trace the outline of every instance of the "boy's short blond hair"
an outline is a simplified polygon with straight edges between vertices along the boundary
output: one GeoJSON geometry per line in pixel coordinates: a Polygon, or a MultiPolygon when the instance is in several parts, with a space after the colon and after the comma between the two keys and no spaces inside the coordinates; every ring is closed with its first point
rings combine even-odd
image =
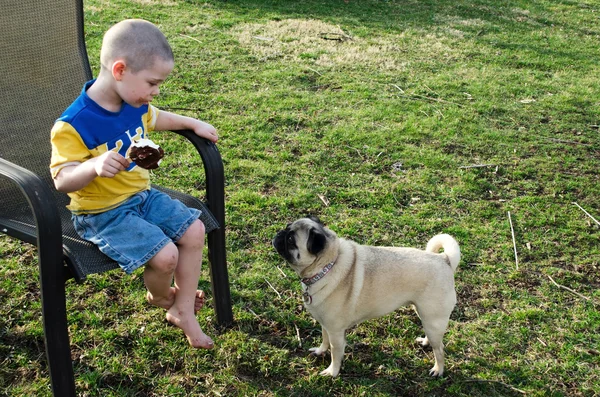
{"type": "Polygon", "coordinates": [[[129,19],[120,22],[114,25],[105,33],[102,44],[100,59],[102,68],[110,70],[114,61],[121,59],[124,60],[126,65],[134,73],[151,68],[157,58],[164,61],[170,62],[174,62],[173,52],[165,36],[155,25],[148,21],[140,19],[129,19]]]}

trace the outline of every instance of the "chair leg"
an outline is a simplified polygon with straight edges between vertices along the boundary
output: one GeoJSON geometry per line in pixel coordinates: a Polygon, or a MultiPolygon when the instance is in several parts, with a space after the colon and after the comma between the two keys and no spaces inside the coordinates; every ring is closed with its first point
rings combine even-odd
{"type": "Polygon", "coordinates": [[[206,195],[208,207],[221,227],[208,233],[208,253],[211,269],[212,289],[218,324],[224,327],[231,325],[233,321],[226,257],[225,228],[225,198],[224,189],[225,183],[222,159],[216,145],[208,140],[199,137],[189,130],[176,131],[189,139],[197,149],[203,161],[206,179],[206,195]]]}
{"type": "Polygon", "coordinates": [[[40,274],[42,305],[42,311],[47,359],[53,393],[57,397],[75,397],[75,384],[72,363],[66,311],[66,305],[65,276],[63,271],[62,258],[61,263],[54,266],[42,266],[40,261],[40,274]]]}
{"type": "Polygon", "coordinates": [[[211,269],[211,284],[218,324],[223,327],[227,327],[233,323],[233,318],[227,267],[226,257],[225,236],[225,228],[223,222],[220,228],[208,234],[208,253],[211,269]]]}

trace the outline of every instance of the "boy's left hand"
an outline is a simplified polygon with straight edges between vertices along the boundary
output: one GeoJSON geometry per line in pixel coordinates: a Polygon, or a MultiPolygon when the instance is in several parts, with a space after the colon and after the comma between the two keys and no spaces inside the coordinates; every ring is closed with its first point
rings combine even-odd
{"type": "Polygon", "coordinates": [[[213,126],[201,120],[176,114],[166,111],[160,111],[157,117],[154,129],[158,131],[171,130],[180,130],[189,129],[194,131],[196,135],[207,139],[215,143],[217,142],[218,138],[216,130],[213,126]]]}
{"type": "Polygon", "coordinates": [[[215,143],[217,142],[218,138],[217,131],[212,125],[197,119],[194,125],[193,130],[195,134],[199,136],[207,139],[215,143]]]}

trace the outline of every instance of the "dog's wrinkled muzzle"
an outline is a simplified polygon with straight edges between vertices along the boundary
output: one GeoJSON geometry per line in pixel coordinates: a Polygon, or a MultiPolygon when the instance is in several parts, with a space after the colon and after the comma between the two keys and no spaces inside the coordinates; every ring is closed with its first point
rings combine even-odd
{"type": "Polygon", "coordinates": [[[290,253],[286,243],[286,239],[289,229],[285,229],[278,232],[272,241],[272,245],[280,256],[290,263],[292,262],[292,256],[290,253]]]}
{"type": "Polygon", "coordinates": [[[286,231],[284,230],[280,230],[276,235],[272,241],[272,244],[275,249],[278,253],[280,256],[285,257],[284,253],[285,249],[285,239],[286,231]]]}

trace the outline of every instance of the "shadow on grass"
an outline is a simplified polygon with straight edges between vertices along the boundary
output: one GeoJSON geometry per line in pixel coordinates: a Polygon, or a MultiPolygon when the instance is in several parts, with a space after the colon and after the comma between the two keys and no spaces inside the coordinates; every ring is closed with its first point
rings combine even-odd
{"type": "MultiPolygon", "coordinates": [[[[257,319],[236,324],[244,329],[264,329],[251,334],[263,343],[287,349],[291,359],[289,368],[273,368],[278,372],[268,376],[253,362],[233,364],[233,374],[252,390],[263,390],[271,392],[278,396],[312,396],[351,395],[362,390],[368,390],[370,395],[419,396],[463,395],[468,396],[522,396],[524,391],[505,382],[469,377],[461,374],[460,368],[448,370],[444,378],[439,379],[428,377],[428,364],[415,365],[411,359],[401,357],[393,358],[379,348],[358,342],[348,345],[342,370],[338,378],[321,377],[317,374],[329,365],[331,357],[329,353],[322,357],[310,356],[306,347],[290,347],[289,336],[280,333],[268,334],[261,319],[257,319]],[[382,365],[402,369],[393,375],[381,373],[378,367],[382,365]]],[[[93,388],[90,395],[101,395],[103,389],[124,396],[149,396],[156,392],[155,380],[166,376],[165,369],[157,364],[144,375],[100,370],[75,358],[74,365],[79,389],[93,388]]],[[[3,345],[0,349],[3,357],[8,357],[8,369],[0,369],[0,388],[5,388],[16,383],[26,383],[28,378],[33,381],[38,375],[38,371],[47,371],[43,339],[33,335],[12,332],[2,334],[3,345]],[[23,361],[40,363],[26,372],[14,370],[18,366],[17,357],[23,361]],[[17,352],[6,346],[18,346],[17,352]]],[[[513,368],[509,371],[489,368],[492,373],[505,373],[507,381],[516,385],[528,383],[525,373],[518,368],[513,368]]],[[[184,383],[183,387],[196,396],[207,391],[201,382],[184,383]]],[[[318,337],[318,326],[313,329],[305,329],[305,340],[318,337]]],[[[169,367],[170,372],[181,373],[184,369],[182,363],[180,367],[169,367]]],[[[235,385],[228,387],[227,395],[237,396],[235,385]]],[[[482,362],[478,366],[482,368],[493,364],[482,362]]],[[[202,378],[203,374],[189,374],[202,378]]],[[[414,354],[422,354],[416,348],[414,354]]]]}
{"type": "MultiPolygon", "coordinates": [[[[550,2],[540,2],[528,5],[528,9],[522,9],[522,4],[517,2],[496,3],[492,8],[487,2],[467,1],[446,1],[430,0],[418,1],[352,0],[322,1],[318,0],[292,1],[262,0],[216,1],[188,0],[193,4],[211,4],[216,8],[233,13],[230,19],[216,20],[217,27],[227,28],[240,22],[291,19],[317,19],[341,25],[359,33],[363,30],[377,30],[382,33],[400,33],[408,29],[419,29],[433,34],[440,30],[457,29],[465,34],[465,38],[473,40],[483,47],[490,47],[499,50],[505,49],[512,53],[522,53],[526,62],[517,57],[508,60],[498,56],[498,62],[510,62],[516,69],[527,68],[545,72],[555,70],[559,66],[568,66],[575,62],[588,65],[594,64],[588,53],[581,53],[581,47],[564,45],[560,43],[551,44],[531,33],[547,29],[567,32],[571,35],[592,39],[600,33],[595,30],[567,24],[557,15],[550,2]],[[538,54],[534,58],[529,54],[538,54]],[[540,61],[549,58],[548,62],[540,61]]],[[[589,12],[584,5],[573,5],[570,12],[589,12]]]]}
{"type": "MultiPolygon", "coordinates": [[[[365,395],[363,390],[368,390],[369,395],[410,396],[436,396],[453,395],[476,396],[499,396],[508,397],[525,395],[525,391],[501,381],[473,378],[462,375],[456,371],[449,372],[446,376],[440,379],[429,377],[428,371],[421,368],[411,368],[409,360],[395,359],[395,366],[403,369],[400,375],[391,376],[377,373],[374,362],[361,362],[346,358],[340,374],[337,378],[326,377],[318,375],[319,371],[326,368],[330,360],[329,353],[324,357],[315,357],[306,368],[297,369],[297,373],[290,372],[268,377],[250,367],[241,367],[236,369],[236,376],[257,389],[268,390],[278,396],[300,396],[365,395]]],[[[519,377],[520,371],[508,377],[512,380],[519,377]]],[[[518,384],[517,378],[514,384],[518,384]]]]}
{"type": "Polygon", "coordinates": [[[26,383],[29,381],[33,381],[38,378],[40,370],[47,372],[47,363],[45,353],[45,345],[43,337],[35,335],[28,334],[24,331],[10,329],[8,324],[4,320],[0,320],[0,361],[2,364],[0,367],[0,390],[8,387],[16,383],[26,383]],[[19,363],[25,362],[29,364],[25,367],[19,363]]]}

